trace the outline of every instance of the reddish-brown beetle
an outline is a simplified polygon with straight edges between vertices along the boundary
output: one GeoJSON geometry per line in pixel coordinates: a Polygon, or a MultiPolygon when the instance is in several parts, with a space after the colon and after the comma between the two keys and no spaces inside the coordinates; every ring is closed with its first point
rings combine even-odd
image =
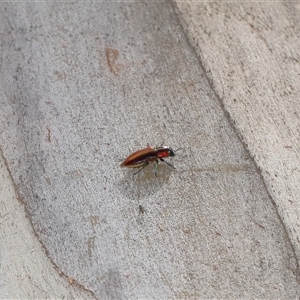
{"type": "Polygon", "coordinates": [[[171,156],[175,156],[175,154],[172,148],[168,146],[164,146],[152,147],[148,146],[148,147],[137,151],[133,153],[124,160],[120,166],[122,167],[135,168],[140,168],[134,175],[141,171],[143,168],[152,163],[155,163],[155,176],[157,176],[156,171],[157,173],[158,162],[159,160],[164,162],[173,168],[176,169],[173,165],[163,159],[171,156]]]}

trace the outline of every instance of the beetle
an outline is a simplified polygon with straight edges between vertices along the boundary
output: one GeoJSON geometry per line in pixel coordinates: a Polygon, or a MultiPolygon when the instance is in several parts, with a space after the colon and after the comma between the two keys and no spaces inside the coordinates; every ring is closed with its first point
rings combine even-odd
{"type": "Polygon", "coordinates": [[[150,164],[153,163],[155,164],[155,176],[157,176],[157,172],[158,164],[159,160],[166,163],[166,164],[170,166],[174,169],[176,169],[173,165],[163,159],[167,157],[171,157],[175,156],[175,152],[171,147],[167,146],[160,146],[154,147],[148,146],[148,147],[137,151],[128,156],[121,164],[120,166],[122,167],[135,168],[140,168],[134,175],[138,173],[144,168],[150,164]]]}

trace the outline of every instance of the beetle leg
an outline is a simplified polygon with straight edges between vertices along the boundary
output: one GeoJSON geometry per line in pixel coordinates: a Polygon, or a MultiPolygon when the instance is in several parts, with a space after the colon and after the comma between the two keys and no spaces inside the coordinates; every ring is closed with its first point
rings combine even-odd
{"type": "Polygon", "coordinates": [[[157,159],[155,162],[155,168],[154,166],[155,170],[154,173],[155,171],[155,176],[157,177],[158,161],[157,159]]]}
{"type": "Polygon", "coordinates": [[[172,167],[174,169],[176,169],[174,166],[162,158],[159,159],[164,162],[168,165],[172,167]]]}
{"type": "Polygon", "coordinates": [[[136,175],[138,173],[144,168],[148,165],[148,163],[143,166],[135,173],[132,175],[136,175]]]}

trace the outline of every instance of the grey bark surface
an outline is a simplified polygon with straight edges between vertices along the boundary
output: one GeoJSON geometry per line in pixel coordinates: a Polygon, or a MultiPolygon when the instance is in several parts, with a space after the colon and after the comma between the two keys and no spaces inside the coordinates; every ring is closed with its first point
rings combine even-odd
{"type": "Polygon", "coordinates": [[[26,218],[23,205],[17,200],[15,187],[12,179],[7,169],[6,162],[1,152],[0,159],[0,177],[1,181],[0,192],[0,213],[1,219],[0,242],[1,249],[0,256],[0,299],[95,299],[95,296],[90,292],[85,290],[83,286],[79,286],[73,278],[68,278],[61,273],[58,268],[54,268],[41,245],[36,237],[29,220],[26,218]]]}
{"type": "Polygon", "coordinates": [[[243,3],[243,5],[225,4],[217,5],[213,3],[185,3],[177,2],[176,9],[182,25],[204,68],[214,90],[221,100],[223,106],[260,170],[267,188],[274,202],[291,240],[299,261],[300,257],[300,141],[300,107],[299,103],[300,91],[300,54],[298,50],[300,46],[300,2],[255,3],[243,3]]]}
{"type": "MultiPolygon", "coordinates": [[[[56,268],[100,299],[209,298],[294,298],[299,297],[298,264],[294,250],[272,200],[252,160],[224,115],[224,111],[183,31],[177,16],[184,19],[185,7],[180,3],[177,8],[169,3],[89,3],[49,3],[1,4],[1,32],[5,34],[1,47],[1,148],[17,194],[23,203],[36,235],[56,268]],[[173,147],[183,147],[171,161],[177,170],[160,163],[156,179],[151,166],[132,177],[133,171],[120,169],[119,164],[129,153],[150,144],[160,145],[163,141],[173,147]]],[[[215,53],[219,59],[228,52],[215,53]]]]}

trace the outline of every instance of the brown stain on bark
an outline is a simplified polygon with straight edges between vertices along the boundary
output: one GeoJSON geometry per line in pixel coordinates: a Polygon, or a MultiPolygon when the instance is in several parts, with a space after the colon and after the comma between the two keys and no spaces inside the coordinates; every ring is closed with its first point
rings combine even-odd
{"type": "Polygon", "coordinates": [[[118,75],[119,69],[120,71],[120,67],[117,63],[117,62],[119,55],[119,51],[116,49],[110,48],[106,48],[105,51],[106,56],[108,65],[110,69],[110,70],[113,74],[118,75]]]}

